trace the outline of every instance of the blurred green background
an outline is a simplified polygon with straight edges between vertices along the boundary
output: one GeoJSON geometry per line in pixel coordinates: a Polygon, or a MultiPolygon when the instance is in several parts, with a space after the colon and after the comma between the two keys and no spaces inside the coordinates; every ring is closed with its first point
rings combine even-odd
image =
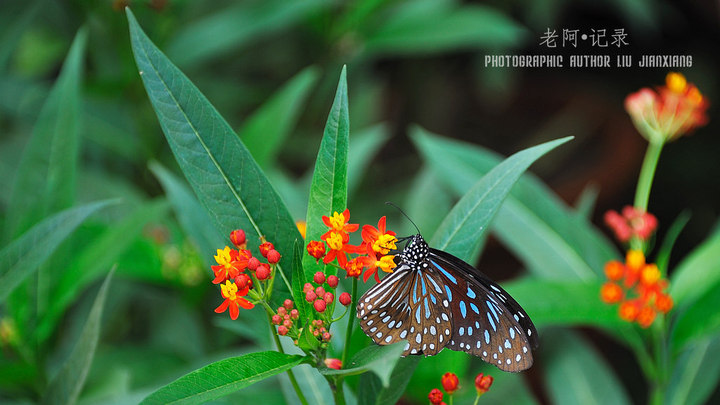
{"type": "MultiPolygon", "coordinates": [[[[405,208],[424,233],[430,234],[442,216],[427,212],[450,207],[456,196],[424,164],[408,135],[417,125],[431,132],[477,144],[505,155],[547,140],[573,134],[575,139],[531,168],[570,205],[591,187],[598,194],[593,219],[601,227],[602,212],[630,204],[645,147],[623,108],[624,96],[642,87],[662,84],[668,69],[488,68],[482,63],[486,54],[560,54],[600,52],[597,48],[551,49],[538,45],[546,29],[626,29],[629,45],[618,52],[634,54],[692,54],[693,68],[678,69],[711,100],[709,125],[665,148],[656,175],[649,208],[660,220],[660,238],[676,215],[687,209],[693,216],[674,249],[671,264],[701,242],[715,225],[720,205],[720,179],[716,154],[720,147],[714,101],[719,100],[717,74],[720,69],[720,11],[716,2],[547,0],[471,2],[436,0],[402,1],[364,0],[346,2],[322,0],[280,1],[29,1],[3,0],[0,4],[0,200],[4,223],[18,163],[44,102],[80,26],[89,31],[82,87],[82,131],[76,202],[118,197],[124,201],[82,226],[68,248],[95,247],[65,258],[86,277],[58,314],[58,328],[49,332],[39,356],[48,359],[48,371],[20,362],[5,339],[0,374],[0,399],[36,398],[38,387],[71,347],[103,276],[114,262],[119,266],[108,298],[101,341],[80,402],[136,402],[156,387],[212,360],[270,345],[260,315],[235,323],[211,312],[219,302],[216,288],[207,281],[214,248],[225,242],[216,235],[186,233],[163,199],[169,186],[158,181],[164,171],[180,175],[143,87],[131,53],[124,7],[129,4],[147,34],[208,98],[239,134],[279,131],[284,142],[269,146],[256,136],[245,139],[297,220],[303,220],[309,178],[341,66],[348,65],[351,132],[350,208],[353,222],[372,223],[381,215],[389,215],[388,226],[402,234],[412,232],[411,226],[383,202],[390,200],[405,208]],[[281,122],[267,119],[267,111],[283,111],[281,122]],[[114,244],[113,232],[127,237],[114,244]]],[[[647,388],[629,352],[597,331],[579,330],[612,367],[634,402],[646,402],[647,388]]],[[[498,281],[514,277],[524,265],[491,236],[478,263],[479,268],[498,281]]],[[[422,361],[408,392],[406,403],[424,403],[429,381],[449,371],[469,370],[464,384],[470,388],[478,360],[456,358],[458,370],[438,370],[431,359],[422,361]]],[[[273,378],[228,400],[237,404],[261,391],[271,404],[284,402],[273,378]]],[[[550,402],[542,367],[534,367],[524,377],[537,401],[550,402]]],[[[4,320],[11,311],[4,307],[0,312],[4,320]]],[[[541,353],[539,365],[552,355],[541,353]]]]}

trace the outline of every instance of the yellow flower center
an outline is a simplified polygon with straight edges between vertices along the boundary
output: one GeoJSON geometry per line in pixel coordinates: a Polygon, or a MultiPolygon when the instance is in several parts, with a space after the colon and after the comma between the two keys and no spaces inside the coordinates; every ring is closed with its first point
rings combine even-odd
{"type": "Polygon", "coordinates": [[[666,79],[666,84],[669,90],[675,93],[682,93],[685,91],[687,84],[686,78],[682,74],[673,72],[667,74],[666,79]]]}
{"type": "Polygon", "coordinates": [[[326,241],[328,245],[328,247],[332,250],[341,250],[342,248],[343,242],[343,238],[341,234],[336,232],[332,232],[327,238],[326,241]]]}
{"type": "Polygon", "coordinates": [[[626,259],[626,263],[628,267],[634,270],[638,270],[642,268],[645,264],[645,258],[642,252],[638,250],[631,250],[627,252],[626,259]]]}
{"type": "Polygon", "coordinates": [[[231,249],[227,245],[223,250],[217,249],[217,254],[214,258],[218,264],[223,266],[227,269],[232,267],[231,249]]]}
{"type": "Polygon", "coordinates": [[[396,265],[393,260],[395,256],[393,255],[388,255],[380,258],[380,260],[375,262],[375,266],[379,268],[383,271],[389,273],[390,273],[394,270],[391,270],[396,267],[396,265]]]}
{"type": "Polygon", "coordinates": [[[383,234],[374,242],[372,247],[374,251],[380,253],[384,255],[388,253],[392,248],[392,250],[397,249],[395,242],[398,240],[394,236],[387,234],[383,234]]]}
{"type": "Polygon", "coordinates": [[[227,280],[225,284],[221,285],[221,290],[222,296],[233,301],[237,300],[236,292],[237,294],[238,288],[233,281],[227,280]]]}
{"type": "Polygon", "coordinates": [[[337,211],[333,213],[332,217],[329,218],[329,222],[331,223],[333,230],[339,231],[343,231],[344,230],[345,222],[345,218],[342,213],[338,213],[337,211]]]}
{"type": "Polygon", "coordinates": [[[643,269],[641,274],[642,280],[644,284],[649,285],[656,283],[660,279],[661,275],[657,265],[653,264],[647,264],[643,269]]]}

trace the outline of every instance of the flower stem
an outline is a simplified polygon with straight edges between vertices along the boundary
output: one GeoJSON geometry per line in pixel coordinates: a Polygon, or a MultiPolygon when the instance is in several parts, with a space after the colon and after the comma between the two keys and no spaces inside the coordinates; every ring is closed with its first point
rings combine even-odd
{"type": "MultiPolygon", "coordinates": [[[[650,193],[659,157],[664,144],[662,141],[650,141],[644,158],[637,184],[634,203],[635,208],[643,212],[647,212],[650,193]]],[[[645,251],[645,243],[637,237],[633,237],[630,241],[630,247],[635,250],[645,251]]]]}
{"type": "MultiPolygon", "coordinates": [[[[304,396],[291,369],[288,369],[287,373],[291,383],[302,405],[309,405],[308,402],[304,396]]],[[[278,335],[272,331],[272,326],[271,327],[271,334],[273,338],[278,351],[279,352],[285,354],[283,349],[278,335]]],[[[272,325],[271,315],[269,311],[267,314],[269,324],[272,325]]]]}
{"type": "MultiPolygon", "coordinates": [[[[355,317],[351,311],[348,321],[346,333],[345,340],[341,361],[342,366],[345,367],[349,349],[351,341],[352,331],[354,323],[355,317]]],[[[357,305],[357,285],[358,279],[353,276],[352,283],[352,294],[351,292],[352,302],[350,308],[355,308],[357,305]]]]}

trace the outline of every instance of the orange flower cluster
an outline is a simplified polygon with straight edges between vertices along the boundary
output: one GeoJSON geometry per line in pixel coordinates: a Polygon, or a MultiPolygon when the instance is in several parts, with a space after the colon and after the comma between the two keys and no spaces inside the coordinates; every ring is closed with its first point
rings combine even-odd
{"type": "MultiPolygon", "coordinates": [[[[459,380],[456,374],[448,372],[441,377],[441,384],[446,393],[450,396],[450,401],[452,404],[452,395],[460,388],[459,384],[459,380]]],[[[475,403],[477,403],[479,397],[488,391],[493,383],[494,377],[480,373],[476,376],[474,381],[477,395],[475,403]]],[[[438,388],[433,388],[428,395],[428,398],[431,405],[446,405],[443,401],[444,394],[438,388]]]]}
{"type": "Polygon", "coordinates": [[[631,322],[637,322],[642,328],[648,328],[654,321],[658,313],[666,314],[673,308],[673,299],[665,292],[669,283],[663,278],[656,264],[646,264],[643,252],[632,250],[627,253],[625,263],[614,261],[608,262],[605,267],[605,273],[609,281],[604,284],[601,289],[601,299],[608,304],[620,303],[619,314],[622,319],[631,322]]]}
{"type": "Polygon", "coordinates": [[[662,143],[676,139],[698,127],[705,125],[708,120],[706,113],[710,103],[700,92],[696,86],[688,82],[682,74],[670,72],[666,77],[666,84],[655,89],[644,88],[626,97],[625,108],[630,115],[638,131],[651,142],[662,143]]]}
{"type": "Polygon", "coordinates": [[[606,212],[604,218],[605,222],[613,231],[617,239],[621,242],[628,242],[632,237],[636,237],[642,241],[647,241],[655,231],[658,223],[655,216],[647,212],[642,211],[632,206],[625,206],[622,210],[621,214],[616,211],[612,210],[606,212]]]}
{"type": "Polygon", "coordinates": [[[386,219],[384,215],[378,222],[378,226],[364,225],[361,232],[362,242],[359,246],[349,245],[349,234],[358,230],[359,224],[349,224],[350,214],[347,208],[342,214],[336,212],[330,217],[322,216],[323,223],[330,228],[321,238],[324,243],[319,241],[310,241],[307,246],[308,253],[317,260],[323,259],[324,264],[328,264],[336,259],[339,266],[346,270],[348,277],[358,277],[365,271],[362,279],[366,282],[372,275],[379,283],[378,269],[390,273],[395,266],[394,255],[389,255],[390,251],[397,249],[396,244],[397,240],[395,232],[386,230],[386,219]],[[349,260],[347,254],[358,254],[349,260]]]}
{"type": "Polygon", "coordinates": [[[245,232],[240,229],[231,232],[230,240],[237,249],[231,249],[228,245],[223,249],[218,249],[214,258],[218,264],[211,266],[215,276],[213,284],[221,284],[221,294],[224,299],[223,303],[215,309],[216,314],[229,310],[230,318],[236,320],[239,314],[239,307],[250,309],[254,307],[253,303],[244,298],[257,283],[272,278],[274,267],[280,260],[281,256],[270,242],[265,242],[260,245],[259,250],[268,263],[261,263],[247,248],[245,232]],[[248,270],[249,274],[244,271],[248,270]]]}

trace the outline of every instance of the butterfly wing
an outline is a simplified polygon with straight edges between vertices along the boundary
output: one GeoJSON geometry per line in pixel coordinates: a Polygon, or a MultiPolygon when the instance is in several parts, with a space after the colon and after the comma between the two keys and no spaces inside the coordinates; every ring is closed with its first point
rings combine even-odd
{"type": "Polygon", "coordinates": [[[435,273],[419,271],[401,263],[393,273],[369,290],[360,298],[357,308],[357,312],[362,330],[377,344],[382,345],[392,344],[404,339],[408,341],[403,355],[417,354],[435,355],[448,343],[451,333],[450,308],[449,303],[441,286],[439,277],[435,273]]]}
{"type": "Polygon", "coordinates": [[[512,297],[501,287],[467,263],[447,253],[432,248],[428,257],[433,273],[437,273],[442,283],[451,308],[452,320],[452,335],[447,347],[453,350],[468,352],[505,371],[516,372],[529,368],[533,362],[532,348],[538,347],[537,332],[528,315],[512,297]]]}

